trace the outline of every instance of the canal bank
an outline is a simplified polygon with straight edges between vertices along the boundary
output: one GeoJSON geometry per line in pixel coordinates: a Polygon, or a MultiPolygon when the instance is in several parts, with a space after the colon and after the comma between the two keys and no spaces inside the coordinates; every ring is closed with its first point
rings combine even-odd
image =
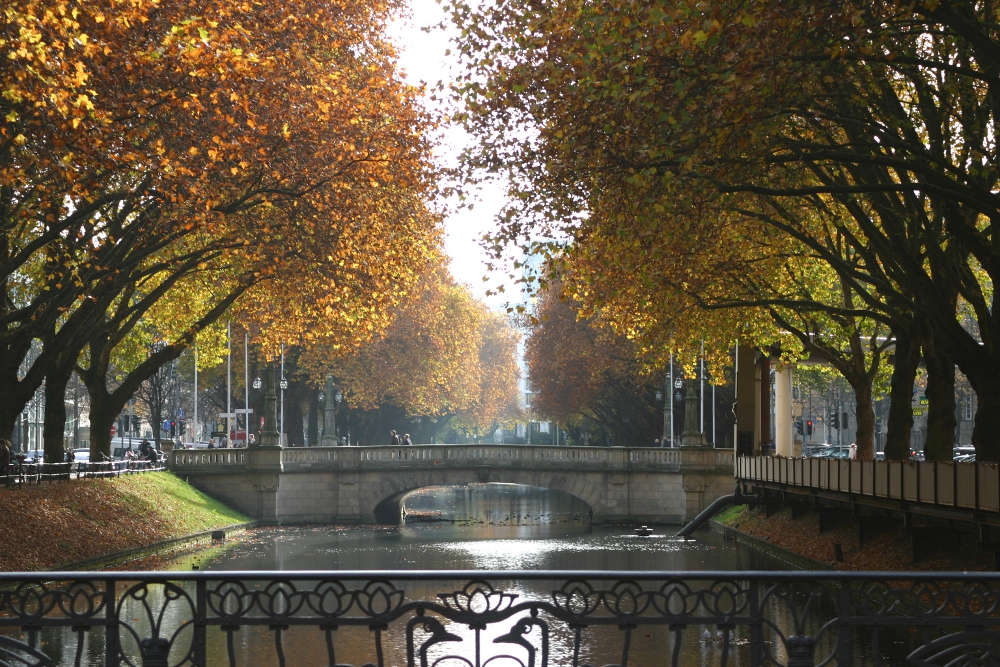
{"type": "Polygon", "coordinates": [[[162,551],[211,539],[211,532],[219,530],[235,531],[252,524],[249,518],[213,499],[168,472],[156,472],[105,479],[78,480],[0,489],[0,560],[0,571],[22,571],[56,569],[96,569],[162,551]]]}
{"type": "Polygon", "coordinates": [[[943,541],[937,551],[914,561],[911,537],[898,527],[889,528],[884,533],[862,543],[857,525],[849,521],[821,533],[819,516],[812,512],[797,517],[789,507],[768,516],[765,508],[752,509],[745,506],[737,506],[720,513],[713,522],[715,530],[732,531],[729,537],[742,544],[770,554],[800,569],[830,569],[854,571],[992,571],[995,567],[993,553],[979,550],[974,543],[957,540],[943,541]]]}

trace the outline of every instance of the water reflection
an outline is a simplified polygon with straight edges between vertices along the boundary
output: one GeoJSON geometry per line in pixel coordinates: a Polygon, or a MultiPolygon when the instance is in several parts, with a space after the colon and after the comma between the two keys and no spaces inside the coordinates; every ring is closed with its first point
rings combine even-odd
{"type": "MultiPolygon", "coordinates": [[[[354,570],[441,569],[488,570],[612,570],[725,571],[785,569],[785,564],[761,553],[724,542],[720,533],[701,531],[692,542],[673,539],[674,528],[659,529],[649,537],[635,537],[627,527],[591,526],[585,504],[572,496],[507,485],[472,485],[418,492],[405,499],[404,510],[415,517],[396,529],[336,526],[286,527],[253,530],[241,539],[178,558],[165,567],[186,571],[196,567],[220,572],[240,570],[354,570]]],[[[228,640],[239,665],[277,664],[276,633],[282,634],[286,666],[327,665],[327,635],[317,627],[270,628],[263,626],[220,631],[217,627],[208,629],[208,665],[228,665],[228,640]]],[[[572,664],[576,632],[581,633],[579,663],[616,664],[623,662],[625,631],[616,625],[570,628],[560,622],[549,625],[549,664],[572,664]]],[[[669,665],[677,635],[667,627],[640,627],[630,633],[628,663],[634,665],[669,665]]],[[[374,630],[366,625],[330,629],[337,663],[359,665],[376,661],[374,630]]],[[[680,664],[719,665],[723,649],[723,635],[715,628],[688,628],[683,637],[680,664]]],[[[517,645],[494,642],[510,630],[511,622],[478,631],[485,658],[497,657],[496,665],[515,664],[499,655],[525,655],[517,645]]],[[[73,664],[77,635],[69,629],[43,629],[41,635],[43,649],[56,655],[58,664],[73,664]]],[[[464,642],[443,642],[430,652],[428,664],[448,653],[469,654],[477,631],[465,625],[445,621],[445,630],[464,642]]],[[[556,582],[510,581],[492,583],[521,600],[550,600],[556,582]]],[[[406,665],[406,638],[401,623],[381,638],[386,667],[406,665]]],[[[438,600],[438,594],[458,589],[465,581],[403,583],[409,600],[438,600]]],[[[87,632],[79,665],[104,665],[104,643],[101,631],[87,632]]],[[[189,616],[187,599],[169,605],[162,621],[161,637],[181,629],[189,616]]],[[[731,643],[728,665],[749,665],[748,628],[736,628],[731,643]]],[[[144,629],[150,626],[142,597],[124,600],[124,617],[144,629]]],[[[190,646],[190,630],[180,630],[180,642],[172,649],[170,664],[176,664],[190,646]]],[[[770,610],[778,626],[789,624],[792,612],[776,606],[770,610]]],[[[163,588],[152,586],[147,595],[151,607],[163,599],[163,588]]],[[[825,655],[833,646],[834,637],[824,637],[817,655],[825,655]]],[[[127,643],[127,654],[138,656],[134,640],[127,643]]],[[[541,631],[536,627],[525,637],[538,640],[541,631]]],[[[193,596],[194,585],[184,585],[185,594],[193,596]]],[[[416,630],[417,645],[428,636],[416,630]]]]}
{"type": "Polygon", "coordinates": [[[589,523],[592,516],[591,508],[584,501],[564,492],[523,485],[499,483],[474,483],[462,486],[449,486],[427,487],[412,492],[403,498],[404,521],[408,524],[423,522],[451,522],[460,524],[500,526],[589,523]]]}

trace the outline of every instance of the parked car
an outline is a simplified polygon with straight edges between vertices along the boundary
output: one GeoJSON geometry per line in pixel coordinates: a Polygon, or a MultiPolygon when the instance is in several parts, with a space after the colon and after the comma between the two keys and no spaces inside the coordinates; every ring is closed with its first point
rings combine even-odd
{"type": "Polygon", "coordinates": [[[39,450],[30,450],[24,453],[24,462],[27,464],[42,463],[44,459],[44,450],[39,450]]]}
{"type": "Polygon", "coordinates": [[[89,468],[90,456],[90,452],[89,448],[77,448],[73,450],[73,454],[74,462],[77,463],[77,470],[84,473],[89,468]]]}
{"type": "Polygon", "coordinates": [[[802,456],[805,458],[824,458],[828,457],[830,450],[832,446],[828,444],[821,444],[817,445],[805,445],[802,450],[802,456]]]}
{"type": "Polygon", "coordinates": [[[975,448],[971,446],[958,446],[953,449],[953,459],[956,461],[968,461],[971,455],[973,462],[975,459],[975,448]]]}

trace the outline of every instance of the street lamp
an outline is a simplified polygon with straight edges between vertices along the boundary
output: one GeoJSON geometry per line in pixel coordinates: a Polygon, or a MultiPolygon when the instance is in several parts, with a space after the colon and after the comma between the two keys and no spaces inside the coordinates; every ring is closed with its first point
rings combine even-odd
{"type": "Polygon", "coordinates": [[[325,400],[325,393],[321,390],[318,394],[317,398],[319,402],[324,402],[325,400]]]}
{"type": "Polygon", "coordinates": [[[663,399],[663,394],[661,390],[657,390],[655,397],[657,401],[657,402],[661,402],[663,399]]]}
{"type": "Polygon", "coordinates": [[[261,379],[258,375],[253,381],[252,385],[255,390],[259,390],[262,386],[262,381],[261,379]]]}
{"type": "Polygon", "coordinates": [[[288,382],[286,378],[282,377],[279,384],[281,390],[286,390],[288,387],[288,382]]]}
{"type": "Polygon", "coordinates": [[[338,404],[342,402],[343,398],[342,392],[338,391],[335,396],[335,400],[338,404]]]}

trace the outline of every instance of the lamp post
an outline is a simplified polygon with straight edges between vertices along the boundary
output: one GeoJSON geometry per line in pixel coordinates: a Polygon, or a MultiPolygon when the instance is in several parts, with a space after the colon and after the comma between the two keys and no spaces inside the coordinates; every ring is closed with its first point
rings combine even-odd
{"type": "MultiPolygon", "coordinates": [[[[263,384],[261,379],[259,375],[255,377],[252,383],[253,388],[256,390],[260,390],[263,384]]],[[[249,433],[249,424],[248,426],[246,446],[250,447],[251,445],[249,433]]],[[[257,446],[261,445],[263,441],[257,441],[252,444],[257,446]]],[[[266,417],[266,407],[265,409],[265,419],[266,417]]],[[[261,433],[263,436],[263,431],[261,433]]]]}
{"type": "Polygon", "coordinates": [[[281,392],[280,399],[279,444],[283,447],[285,444],[285,436],[283,420],[284,410],[284,392],[288,385],[287,379],[284,374],[284,346],[282,342],[281,347],[280,376],[280,388],[281,392]]]}

